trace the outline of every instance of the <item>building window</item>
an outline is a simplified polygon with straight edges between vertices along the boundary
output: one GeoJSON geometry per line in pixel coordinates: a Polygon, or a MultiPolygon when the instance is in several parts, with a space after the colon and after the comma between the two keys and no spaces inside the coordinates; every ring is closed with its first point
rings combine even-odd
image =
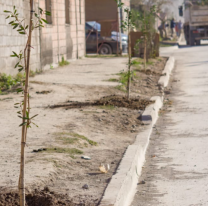
{"type": "Polygon", "coordinates": [[[51,0],[45,0],[46,4],[46,11],[47,11],[51,13],[50,17],[49,15],[46,15],[46,19],[48,23],[48,24],[52,24],[52,5],[51,0]]]}
{"type": "Polygon", "coordinates": [[[81,11],[81,0],[79,0],[79,7],[80,19],[80,25],[81,23],[81,16],[82,18],[81,11]]]}
{"type": "Polygon", "coordinates": [[[70,10],[69,12],[70,7],[69,0],[65,0],[65,22],[66,24],[70,24],[70,10]]]}

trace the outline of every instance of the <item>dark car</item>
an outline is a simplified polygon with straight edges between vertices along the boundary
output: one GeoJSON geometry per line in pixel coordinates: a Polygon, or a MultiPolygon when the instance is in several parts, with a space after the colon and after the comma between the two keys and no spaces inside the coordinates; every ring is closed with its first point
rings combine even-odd
{"type": "Polygon", "coordinates": [[[109,54],[113,54],[117,53],[117,47],[119,53],[120,43],[121,42],[117,41],[111,37],[103,37],[100,35],[100,31],[95,29],[94,27],[87,23],[85,24],[86,38],[86,52],[89,53],[97,53],[97,49],[99,54],[104,54],[102,55],[109,54]]]}

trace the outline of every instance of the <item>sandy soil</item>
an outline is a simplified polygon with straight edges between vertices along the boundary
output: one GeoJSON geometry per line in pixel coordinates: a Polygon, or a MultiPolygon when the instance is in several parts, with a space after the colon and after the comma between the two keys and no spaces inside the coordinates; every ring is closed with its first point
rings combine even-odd
{"type": "MultiPolygon", "coordinates": [[[[39,128],[34,127],[28,131],[26,154],[27,158],[26,163],[26,181],[27,193],[31,193],[36,189],[36,194],[41,193],[41,197],[53,196],[54,192],[58,194],[65,194],[68,196],[60,199],[65,203],[53,205],[97,205],[99,202],[105,189],[116,169],[128,145],[134,141],[135,137],[143,127],[142,123],[139,119],[140,114],[144,111],[133,108],[127,108],[109,105],[90,105],[79,108],[71,108],[65,107],[51,108],[51,106],[58,105],[69,104],[75,101],[82,102],[93,102],[103,97],[116,94],[124,96],[125,93],[115,88],[120,83],[106,81],[111,78],[120,78],[116,74],[126,69],[127,58],[89,58],[76,61],[67,66],[52,70],[46,72],[31,78],[30,93],[31,99],[32,115],[39,114],[35,120],[39,128]],[[110,171],[106,174],[102,174],[99,170],[100,164],[110,164],[110,171]],[[90,156],[91,160],[85,160],[80,157],[84,155],[90,156]],[[48,189],[42,193],[40,191],[45,187],[48,189]],[[41,151],[35,153],[39,148],[41,151]],[[42,151],[43,148],[48,150],[42,151]]],[[[0,193],[17,189],[18,176],[19,174],[20,142],[20,137],[21,133],[19,125],[21,122],[16,113],[18,110],[14,107],[14,103],[21,101],[21,96],[10,92],[10,94],[0,96],[0,109],[1,115],[0,122],[1,128],[0,145],[0,193]]],[[[162,70],[163,70],[166,59],[161,58],[156,60],[152,60],[145,73],[142,66],[135,67],[136,75],[132,84],[132,97],[142,98],[148,100],[151,96],[160,94],[160,90],[157,84],[162,70]]],[[[2,205],[18,205],[17,196],[9,194],[0,196],[0,206],[2,197],[2,205]],[[10,203],[6,201],[10,199],[10,203]]],[[[32,206],[36,204],[27,203],[32,206]]]]}

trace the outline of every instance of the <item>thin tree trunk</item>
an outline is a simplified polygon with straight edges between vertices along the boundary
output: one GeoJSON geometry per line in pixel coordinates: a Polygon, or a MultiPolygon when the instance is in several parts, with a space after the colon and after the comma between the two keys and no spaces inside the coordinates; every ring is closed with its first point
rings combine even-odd
{"type": "Polygon", "coordinates": [[[131,78],[131,41],[130,28],[129,13],[128,11],[128,51],[129,49],[128,54],[129,52],[128,59],[128,75],[127,90],[127,98],[130,99],[130,94],[131,78]]]}
{"type": "Polygon", "coordinates": [[[118,13],[117,17],[118,15],[118,28],[120,43],[120,55],[122,55],[122,47],[121,38],[122,40],[121,33],[121,10],[119,6],[117,12],[118,13]]]}
{"type": "Polygon", "coordinates": [[[24,172],[25,168],[25,150],[26,142],[27,126],[26,113],[28,105],[29,91],[28,92],[29,84],[29,72],[30,58],[31,46],[32,28],[33,9],[33,0],[30,0],[30,19],[29,34],[27,44],[26,46],[27,50],[27,59],[25,67],[26,77],[25,81],[24,96],[23,115],[23,121],[21,143],[21,150],[20,169],[19,187],[20,201],[20,206],[25,206],[25,176],[24,172]]]}
{"type": "Polygon", "coordinates": [[[144,48],[144,67],[146,71],[147,56],[147,47],[146,43],[147,45],[146,34],[145,37],[145,41],[144,45],[145,43],[144,48]]]}
{"type": "Polygon", "coordinates": [[[168,37],[167,36],[167,32],[165,27],[164,29],[165,35],[166,40],[168,37]]]}
{"type": "Polygon", "coordinates": [[[146,71],[147,54],[147,33],[146,29],[147,31],[146,22],[145,16],[147,15],[145,15],[146,13],[144,10],[144,14],[145,26],[145,32],[144,39],[145,37],[144,42],[144,67],[146,71]]]}

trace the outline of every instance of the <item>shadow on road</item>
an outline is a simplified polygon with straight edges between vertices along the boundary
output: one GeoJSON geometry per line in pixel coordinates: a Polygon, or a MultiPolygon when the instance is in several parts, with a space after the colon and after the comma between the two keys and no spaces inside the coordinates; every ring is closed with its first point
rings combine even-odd
{"type": "Polygon", "coordinates": [[[208,61],[201,61],[197,62],[193,62],[184,64],[187,65],[189,67],[195,67],[196,66],[197,67],[203,65],[208,64],[208,61]]]}
{"type": "Polygon", "coordinates": [[[208,46],[208,42],[207,44],[196,45],[192,46],[188,45],[179,45],[178,43],[178,47],[181,49],[186,48],[197,47],[208,46]]]}

